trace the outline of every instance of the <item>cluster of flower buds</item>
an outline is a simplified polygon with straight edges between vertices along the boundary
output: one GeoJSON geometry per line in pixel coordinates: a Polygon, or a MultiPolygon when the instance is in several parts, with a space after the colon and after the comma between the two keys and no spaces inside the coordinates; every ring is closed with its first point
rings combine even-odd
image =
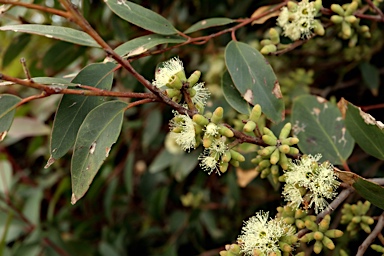
{"type": "Polygon", "coordinates": [[[364,37],[369,38],[371,36],[368,25],[359,25],[360,20],[354,14],[358,7],[358,1],[354,0],[352,2],[344,5],[334,4],[331,5],[331,10],[337,14],[331,16],[331,21],[335,24],[339,24],[341,28],[339,35],[342,39],[350,39],[349,43],[349,47],[354,47],[358,40],[358,34],[360,34],[364,37]]]}
{"type": "Polygon", "coordinates": [[[218,106],[212,114],[210,120],[206,117],[197,113],[193,117],[193,121],[199,126],[196,130],[198,134],[202,134],[202,137],[199,137],[204,148],[204,152],[200,155],[199,160],[201,160],[200,167],[210,173],[216,170],[217,173],[222,173],[226,172],[230,164],[238,168],[240,162],[246,161],[245,160],[244,156],[235,150],[228,147],[226,142],[228,138],[232,138],[234,135],[233,131],[221,123],[223,116],[223,108],[218,106]]]}
{"type": "Polygon", "coordinates": [[[306,220],[312,221],[316,221],[316,216],[312,215],[308,215],[307,213],[308,212],[301,209],[295,209],[291,207],[286,205],[286,206],[277,208],[278,213],[277,213],[276,217],[279,218],[283,219],[284,222],[291,225],[295,225],[298,230],[306,228],[305,223],[306,220]]]}
{"type": "Polygon", "coordinates": [[[225,250],[220,251],[219,254],[221,256],[238,256],[243,255],[240,251],[240,246],[237,244],[228,244],[226,245],[225,246],[225,250]]]}
{"type": "Polygon", "coordinates": [[[326,215],[317,225],[315,221],[308,220],[308,218],[305,222],[305,227],[313,232],[308,233],[301,238],[300,241],[308,243],[315,239],[315,243],[314,245],[313,250],[317,255],[321,252],[324,246],[331,250],[335,249],[335,246],[331,238],[337,238],[342,236],[343,232],[339,230],[335,229],[329,230],[330,221],[331,219],[330,215],[326,215]]]}
{"type": "Polygon", "coordinates": [[[369,201],[365,201],[364,204],[360,201],[356,204],[351,205],[349,204],[344,204],[342,211],[343,216],[342,214],[341,223],[344,224],[348,224],[346,230],[351,233],[349,234],[352,236],[356,235],[360,228],[366,232],[366,233],[370,233],[371,229],[369,225],[371,225],[374,223],[374,219],[370,216],[366,215],[369,209],[371,204],[369,201]]]}
{"type": "Polygon", "coordinates": [[[298,138],[294,137],[288,137],[290,134],[292,128],[291,123],[286,123],[282,129],[278,137],[269,129],[267,127],[263,127],[262,132],[263,132],[262,139],[268,146],[262,148],[258,150],[258,154],[255,158],[251,160],[253,164],[257,164],[256,171],[260,173],[261,178],[265,178],[271,175],[274,182],[277,183],[280,175],[279,166],[284,170],[287,170],[289,161],[288,162],[287,154],[292,155],[297,155],[299,152],[298,148],[291,147],[299,142],[298,138]]]}

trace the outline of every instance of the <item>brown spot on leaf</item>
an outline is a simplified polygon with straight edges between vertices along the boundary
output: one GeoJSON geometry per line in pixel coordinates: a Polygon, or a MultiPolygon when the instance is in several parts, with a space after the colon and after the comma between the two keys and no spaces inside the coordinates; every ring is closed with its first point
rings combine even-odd
{"type": "Polygon", "coordinates": [[[274,86],[272,92],[272,93],[277,99],[281,99],[283,97],[281,92],[279,82],[277,81],[275,81],[274,86]]]}
{"type": "Polygon", "coordinates": [[[337,103],[337,105],[341,113],[343,119],[345,119],[346,109],[347,111],[347,106],[348,100],[347,102],[344,98],[340,98],[342,99],[337,103]]]}
{"type": "Polygon", "coordinates": [[[318,96],[316,97],[318,102],[321,103],[325,103],[327,100],[321,97],[318,96]]]}
{"type": "Polygon", "coordinates": [[[244,95],[243,97],[247,102],[252,103],[253,99],[253,93],[249,88],[244,95]]]}
{"type": "Polygon", "coordinates": [[[201,22],[201,25],[205,25],[207,22],[208,21],[204,20],[201,22]]]}
{"type": "Polygon", "coordinates": [[[46,169],[50,167],[55,161],[55,159],[51,156],[53,155],[51,155],[47,162],[47,164],[43,167],[46,169]]]}
{"type": "Polygon", "coordinates": [[[351,186],[359,179],[357,178],[361,178],[360,176],[356,174],[351,172],[343,171],[335,167],[334,166],[334,171],[341,180],[351,186]]]}
{"type": "Polygon", "coordinates": [[[382,129],[384,128],[384,124],[380,121],[376,121],[376,119],[372,116],[370,114],[366,113],[359,108],[359,111],[361,116],[366,124],[371,125],[375,125],[379,128],[382,129]]]}
{"type": "Polygon", "coordinates": [[[0,133],[0,141],[3,141],[7,134],[7,131],[4,131],[0,133]]]}
{"type": "Polygon", "coordinates": [[[72,193],[71,200],[71,204],[74,205],[78,200],[75,195],[76,194],[72,193]]]}

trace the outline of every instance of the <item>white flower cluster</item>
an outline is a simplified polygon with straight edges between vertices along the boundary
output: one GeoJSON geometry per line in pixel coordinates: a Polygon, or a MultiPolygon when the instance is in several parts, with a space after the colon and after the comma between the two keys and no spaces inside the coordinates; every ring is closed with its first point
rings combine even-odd
{"type": "Polygon", "coordinates": [[[175,140],[176,143],[185,151],[189,150],[192,148],[194,149],[196,144],[195,133],[194,123],[192,119],[187,115],[184,115],[178,114],[174,111],[175,116],[170,122],[170,138],[175,140]]]}
{"type": "Polygon", "coordinates": [[[279,245],[279,241],[283,236],[294,235],[294,229],[291,225],[287,224],[281,219],[272,219],[268,220],[268,213],[258,212],[247,221],[245,221],[240,235],[237,240],[240,246],[242,252],[246,255],[253,256],[255,251],[259,251],[263,255],[268,255],[275,252],[275,255],[281,255],[276,252],[281,252],[279,245]]]}
{"type": "Polygon", "coordinates": [[[175,57],[163,63],[163,66],[157,69],[155,73],[155,81],[153,81],[153,85],[154,85],[159,88],[164,86],[172,80],[172,77],[179,73],[184,71],[183,63],[182,62],[179,58],[175,57]]]}
{"type": "MultiPolygon", "coordinates": [[[[213,140],[211,145],[207,148],[204,149],[203,154],[202,152],[198,159],[201,160],[200,165],[200,166],[203,170],[208,172],[208,174],[210,174],[214,171],[218,174],[220,175],[219,165],[221,160],[222,155],[228,150],[226,143],[222,140],[222,136],[213,140]]],[[[211,125],[210,123],[207,127],[211,125]]]]}
{"type": "Polygon", "coordinates": [[[288,7],[283,7],[279,16],[277,20],[278,25],[283,28],[283,34],[293,40],[297,40],[301,37],[304,38],[308,38],[312,35],[312,31],[316,25],[315,16],[317,13],[315,6],[315,2],[310,2],[307,0],[303,0],[297,4],[289,1],[288,7]]]}
{"type": "Polygon", "coordinates": [[[284,174],[286,183],[283,189],[283,195],[286,201],[288,201],[290,206],[297,208],[302,204],[309,208],[314,205],[316,214],[325,209],[328,205],[327,199],[332,199],[338,194],[334,191],[339,187],[340,183],[337,179],[337,176],[333,170],[333,166],[328,162],[320,164],[318,162],[322,156],[318,154],[314,156],[308,155],[303,156],[300,160],[297,160],[289,164],[288,170],[284,174]]]}

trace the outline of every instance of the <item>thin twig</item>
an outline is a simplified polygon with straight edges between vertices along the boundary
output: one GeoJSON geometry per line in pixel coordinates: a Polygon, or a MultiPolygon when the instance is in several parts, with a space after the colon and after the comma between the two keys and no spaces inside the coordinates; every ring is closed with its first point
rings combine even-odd
{"type": "Polygon", "coordinates": [[[32,79],[30,75],[30,73],[26,65],[26,61],[25,58],[21,58],[20,60],[22,67],[27,79],[30,81],[32,81],[32,79]]]}
{"type": "Polygon", "coordinates": [[[379,233],[380,233],[383,228],[384,224],[384,211],[380,216],[378,221],[375,227],[371,233],[370,234],[359,247],[356,256],[363,256],[365,252],[369,246],[375,239],[379,233]]]}
{"type": "Polygon", "coordinates": [[[29,9],[33,9],[38,10],[56,15],[69,19],[70,19],[70,17],[69,13],[64,11],[48,7],[44,6],[37,5],[35,4],[18,1],[2,0],[0,0],[0,3],[4,4],[8,4],[16,6],[20,6],[25,7],[29,9]]]}

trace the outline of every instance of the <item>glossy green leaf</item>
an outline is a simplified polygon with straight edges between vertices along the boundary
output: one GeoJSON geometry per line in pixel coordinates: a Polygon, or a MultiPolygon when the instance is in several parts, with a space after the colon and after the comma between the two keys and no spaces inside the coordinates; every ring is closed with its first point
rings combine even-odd
{"type": "Polygon", "coordinates": [[[7,67],[15,58],[19,56],[19,55],[24,49],[28,44],[30,41],[30,37],[32,37],[28,34],[23,34],[21,35],[13,38],[11,42],[7,48],[4,53],[2,62],[3,68],[7,67]]]}
{"type": "Polygon", "coordinates": [[[231,107],[233,108],[240,113],[245,114],[249,114],[250,110],[249,103],[241,96],[239,92],[234,85],[230,75],[229,74],[227,70],[223,75],[221,80],[221,84],[224,97],[231,107]]]}
{"type": "MultiPolygon", "coordinates": [[[[79,128],[87,114],[94,108],[103,102],[104,97],[97,97],[77,95],[70,95],[68,94],[63,96],[58,108],[53,125],[50,148],[51,156],[47,167],[56,159],[58,159],[68,152],[68,151],[73,145],[79,128]]],[[[97,63],[86,66],[83,70],[81,70],[78,74],[71,82],[74,84],[79,84],[91,86],[101,89],[108,90],[111,88],[113,79],[113,70],[116,64],[110,63],[97,63]]]]}
{"type": "Polygon", "coordinates": [[[364,62],[359,65],[360,71],[361,71],[363,80],[365,85],[371,90],[374,95],[376,95],[378,94],[378,90],[380,83],[380,73],[377,67],[367,62],[364,62]]]}
{"type": "Polygon", "coordinates": [[[98,171],[104,161],[108,156],[112,146],[116,142],[121,130],[124,114],[124,110],[127,105],[127,103],[120,101],[110,101],[102,104],[94,109],[87,115],[79,129],[74,148],[74,151],[71,163],[72,196],[71,203],[75,204],[78,200],[84,196],[98,171]]]}
{"type": "Polygon", "coordinates": [[[338,170],[340,169],[335,168],[335,172],[337,173],[339,178],[344,182],[354,187],[359,194],[367,200],[376,206],[384,210],[384,187],[383,187],[356,174],[351,172],[344,171],[338,170]]]}
{"type": "Polygon", "coordinates": [[[148,35],[136,38],[129,41],[115,48],[115,52],[121,56],[125,56],[129,57],[141,54],[149,50],[149,49],[158,45],[170,43],[174,44],[179,43],[185,42],[186,40],[185,38],[178,36],[166,36],[162,35],[152,34],[153,35],[148,35]]]}
{"type": "Polygon", "coordinates": [[[262,107],[263,113],[270,119],[275,122],[281,121],[284,114],[284,104],[277,79],[271,67],[262,54],[252,47],[247,44],[235,41],[231,41],[227,46],[225,50],[225,59],[226,65],[235,86],[245,100],[253,105],[258,104],[262,107]]]}
{"type": "Polygon", "coordinates": [[[0,141],[2,141],[5,137],[13,121],[15,113],[15,109],[17,105],[21,100],[19,97],[13,95],[7,94],[1,94],[0,97],[0,141]]]}
{"type": "Polygon", "coordinates": [[[63,88],[68,87],[76,87],[76,83],[72,83],[68,80],[63,78],[49,77],[34,77],[33,80],[34,81],[37,83],[49,85],[63,86],[63,88]]]}
{"type": "Polygon", "coordinates": [[[94,39],[84,32],[70,28],[57,26],[47,25],[24,24],[22,25],[8,25],[0,27],[0,30],[5,31],[10,31],[27,33],[39,35],[64,41],[76,44],[81,45],[92,47],[96,47],[101,48],[94,39]]]}
{"type": "Polygon", "coordinates": [[[359,108],[348,102],[344,100],[345,114],[345,123],[347,129],[355,140],[358,145],[367,153],[379,159],[384,160],[384,124],[375,120],[372,116],[366,113],[359,108]]]}
{"type": "Polygon", "coordinates": [[[167,35],[177,34],[177,31],[168,20],[156,13],[139,5],[129,1],[123,0],[106,0],[104,1],[113,12],[123,19],[135,25],[158,34],[167,35]]]}
{"type": "Polygon", "coordinates": [[[221,26],[229,24],[234,22],[234,20],[227,18],[212,18],[208,19],[202,20],[194,24],[186,30],[183,32],[186,34],[201,30],[211,27],[221,26]]]}
{"type": "Polygon", "coordinates": [[[293,133],[298,137],[300,141],[298,145],[301,151],[306,154],[310,154],[314,155],[319,153],[324,157],[320,160],[322,161],[328,160],[333,164],[343,164],[351,154],[354,146],[354,140],[345,127],[345,125],[340,112],[336,105],[333,104],[320,97],[309,95],[304,95],[296,98],[293,103],[291,122],[293,126],[293,133]]]}

